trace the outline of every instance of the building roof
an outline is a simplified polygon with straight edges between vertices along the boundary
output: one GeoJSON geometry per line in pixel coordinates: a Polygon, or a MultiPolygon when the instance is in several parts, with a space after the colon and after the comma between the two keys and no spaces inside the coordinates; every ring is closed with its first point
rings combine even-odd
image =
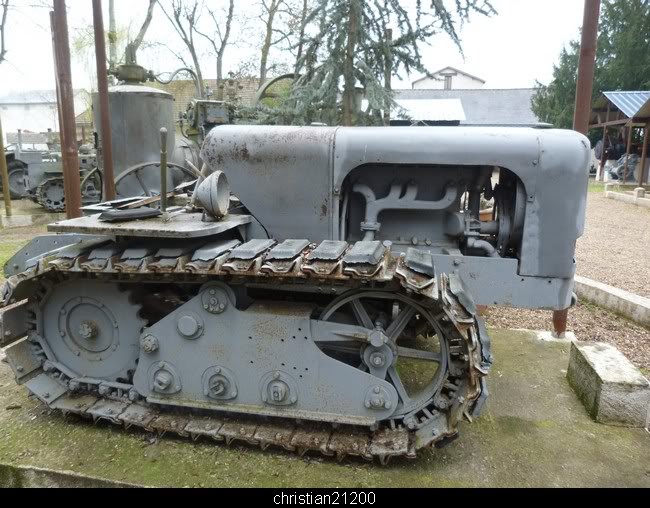
{"type": "MultiPolygon", "coordinates": [[[[447,70],[451,70],[459,74],[461,74],[471,78],[472,79],[479,81],[484,84],[487,82],[483,79],[473,75],[466,72],[450,66],[445,66],[447,67],[442,68],[435,72],[431,73],[431,75],[436,75],[441,73],[447,70]]],[[[427,76],[425,76],[413,82],[414,84],[427,79],[431,79],[427,76]]]]}
{"type": "MultiPolygon", "coordinates": [[[[459,99],[434,99],[428,100],[406,99],[397,99],[396,101],[400,109],[414,121],[445,122],[451,122],[456,121],[461,122],[466,120],[466,118],[462,103],[459,99]]],[[[400,114],[399,108],[395,113],[400,114]]]]}
{"type": "Polygon", "coordinates": [[[611,92],[604,92],[605,97],[610,100],[613,104],[629,118],[650,118],[650,91],[613,91],[611,92]]]}
{"type": "Polygon", "coordinates": [[[465,117],[461,124],[465,125],[539,125],[539,120],[532,110],[532,99],[537,90],[533,89],[482,89],[460,90],[441,90],[407,89],[405,90],[395,90],[395,99],[398,103],[402,101],[420,101],[424,102],[445,99],[456,99],[461,102],[465,117]]]}

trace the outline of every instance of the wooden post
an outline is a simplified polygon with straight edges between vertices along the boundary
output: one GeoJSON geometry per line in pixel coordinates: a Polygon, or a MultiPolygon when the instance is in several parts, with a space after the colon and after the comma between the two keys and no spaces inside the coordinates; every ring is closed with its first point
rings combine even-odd
{"type": "Polygon", "coordinates": [[[599,21],[601,0],[585,0],[581,45],[578,70],[578,77],[576,91],[576,103],[574,121],[574,130],[586,135],[588,131],[590,114],[592,103],[592,92],[595,70],[595,63],[597,47],[598,25],[599,21]]]}
{"type": "Polygon", "coordinates": [[[634,128],[631,124],[628,129],[628,138],[627,143],[625,163],[624,170],[624,175],[622,185],[625,185],[627,179],[629,159],[631,148],[633,136],[633,130],[634,128]]]}
{"type": "MultiPolygon", "coordinates": [[[[60,92],[59,88],[58,79],[55,79],[55,86],[57,101],[57,115],[59,130],[59,142],[60,150],[65,144],[64,137],[63,122],[59,100],[60,96],[60,92]]],[[[56,45],[55,34],[55,27],[54,12],[50,12],[50,21],[52,38],[52,42],[53,60],[55,72],[56,74],[58,67],[58,63],[57,58],[58,58],[56,45]]]]}
{"type": "MultiPolygon", "coordinates": [[[[607,158],[606,154],[607,134],[607,124],[603,129],[603,145],[600,163],[599,173],[597,179],[599,181],[604,181],[604,171],[606,164],[607,158]]],[[[608,99],[607,113],[606,116],[606,124],[609,122],[611,106],[611,104],[608,99]]]]}
{"type": "Polygon", "coordinates": [[[646,168],[647,155],[647,151],[649,138],[650,122],[645,123],[643,143],[641,165],[639,177],[639,187],[643,186],[646,168]]]}
{"type": "Polygon", "coordinates": [[[64,134],[64,143],[62,147],[64,184],[67,219],[82,217],[81,204],[81,188],[77,140],[76,123],[74,108],[74,95],[71,72],[71,60],[66,5],[65,0],[54,0],[54,25],[55,31],[54,35],[56,52],[57,56],[56,61],[57,65],[56,74],[59,93],[59,106],[63,123],[61,130],[64,134]]]}
{"type": "Polygon", "coordinates": [[[113,145],[109,104],[108,81],[108,73],[106,61],[106,51],[104,23],[101,0],[93,0],[93,18],[95,41],[95,47],[100,115],[102,158],[102,168],[104,188],[104,200],[108,201],[112,201],[116,199],[113,153],[113,145]]]}
{"type": "Polygon", "coordinates": [[[3,188],[3,192],[6,214],[7,218],[12,216],[12,208],[10,187],[8,175],[8,169],[6,159],[4,155],[5,150],[2,125],[0,117],[0,172],[3,188]]]}
{"type": "MultiPolygon", "coordinates": [[[[592,97],[596,58],[599,19],[600,15],[601,0],[585,0],[581,43],[576,90],[576,97],[574,121],[573,125],[575,130],[585,135],[588,134],[590,115],[592,104],[592,97]]],[[[561,338],[565,337],[568,314],[568,309],[555,312],[553,316],[554,335],[561,338]]]]}

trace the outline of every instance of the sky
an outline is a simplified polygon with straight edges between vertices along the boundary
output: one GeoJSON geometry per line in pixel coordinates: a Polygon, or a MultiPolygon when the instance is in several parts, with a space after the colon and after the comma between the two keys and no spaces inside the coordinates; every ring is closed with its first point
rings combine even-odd
{"type": "MultiPolygon", "coordinates": [[[[447,66],[455,67],[486,80],[485,88],[532,88],[537,81],[548,83],[552,78],[552,70],[562,48],[572,40],[578,38],[584,4],[583,0],[491,0],[499,15],[491,18],[475,16],[461,30],[463,56],[446,35],[435,36],[423,51],[425,65],[432,72],[447,66]]],[[[36,1],[15,0],[19,8],[11,13],[7,35],[8,61],[0,65],[0,95],[16,91],[54,89],[54,78],[48,8],[28,6],[36,1]]],[[[144,18],[148,2],[144,0],[116,0],[118,25],[131,27],[135,34],[144,18]]],[[[87,0],[67,0],[71,38],[90,26],[92,21],[91,3],[87,0]]],[[[163,47],[142,52],[139,57],[140,63],[158,73],[171,71],[181,66],[179,61],[163,47]]],[[[75,88],[91,89],[95,87],[94,55],[88,52],[85,57],[76,57],[73,62],[73,81],[75,88]]],[[[225,63],[225,71],[236,68],[240,61],[254,58],[254,50],[246,40],[252,38],[252,28],[247,32],[244,26],[235,31],[243,35],[239,48],[230,48],[225,63]]],[[[157,12],[148,36],[152,40],[165,41],[176,50],[181,50],[182,46],[176,34],[161,13],[157,12]]],[[[214,78],[216,74],[214,59],[206,53],[201,60],[205,78],[214,78]]],[[[401,76],[394,86],[398,88],[406,88],[421,75],[401,76]]],[[[220,0],[206,0],[211,4],[220,0]]],[[[108,25],[108,17],[105,13],[105,20],[108,25]]]]}

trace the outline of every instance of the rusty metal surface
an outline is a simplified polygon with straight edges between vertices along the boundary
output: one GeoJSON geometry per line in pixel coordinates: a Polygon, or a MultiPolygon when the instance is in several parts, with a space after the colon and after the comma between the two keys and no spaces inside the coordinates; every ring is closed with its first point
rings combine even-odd
{"type": "Polygon", "coordinates": [[[101,122],[101,131],[105,134],[102,138],[102,143],[104,196],[104,200],[108,201],[112,201],[116,199],[115,179],[113,160],[113,142],[111,130],[111,123],[109,106],[108,87],[108,78],[104,24],[102,6],[101,0],[93,0],[92,4],[93,10],[93,23],[95,35],[95,47],[99,103],[100,107],[99,115],[101,122]]]}
{"type": "Polygon", "coordinates": [[[62,137],[61,142],[63,161],[66,204],[66,212],[69,219],[82,216],[81,208],[82,204],[76,126],[76,117],[74,107],[74,92],[72,84],[71,59],[69,41],[67,16],[65,0],[54,0],[53,20],[55,52],[56,56],[55,61],[58,102],[60,113],[62,137]]]}

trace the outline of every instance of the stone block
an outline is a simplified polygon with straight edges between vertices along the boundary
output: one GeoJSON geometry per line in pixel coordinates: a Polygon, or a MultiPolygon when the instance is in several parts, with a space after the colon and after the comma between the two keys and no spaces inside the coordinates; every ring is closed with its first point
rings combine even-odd
{"type": "Polygon", "coordinates": [[[573,342],[571,348],[570,359],[567,377],[569,382],[583,403],[589,414],[599,423],[610,425],[644,428],[648,426],[650,415],[650,383],[626,357],[610,344],[573,342]]]}
{"type": "Polygon", "coordinates": [[[640,199],[646,198],[645,197],[645,189],[643,188],[637,188],[634,190],[634,194],[635,198],[640,199]]]}

